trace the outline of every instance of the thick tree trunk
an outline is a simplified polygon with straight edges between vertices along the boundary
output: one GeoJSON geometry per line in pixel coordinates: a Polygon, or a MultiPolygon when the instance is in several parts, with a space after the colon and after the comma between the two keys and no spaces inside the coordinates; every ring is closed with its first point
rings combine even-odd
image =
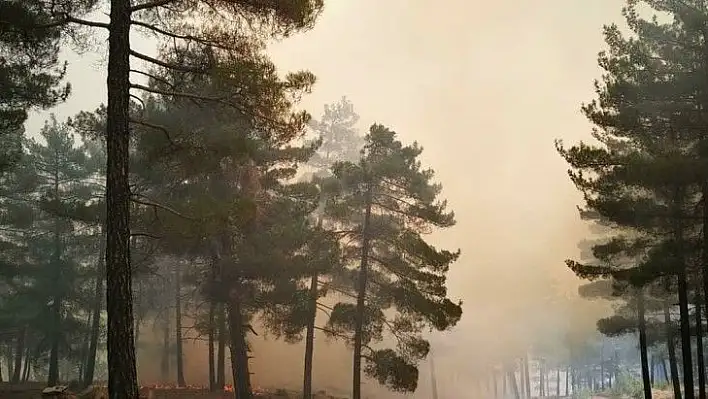
{"type": "Polygon", "coordinates": [[[678,359],[677,359],[675,342],[673,329],[668,298],[664,303],[663,309],[665,326],[665,330],[667,341],[667,348],[669,359],[670,371],[673,390],[675,399],[682,399],[680,378],[678,368],[678,359]]]}
{"type": "Polygon", "coordinates": [[[129,206],[130,202],[129,173],[129,95],[131,0],[111,0],[108,63],[107,96],[107,142],[106,195],[107,216],[106,225],[106,253],[107,287],[106,297],[108,321],[108,335],[107,339],[109,382],[108,380],[109,399],[139,399],[137,383],[133,322],[132,285],[130,258],[130,217],[129,206]]]}
{"type": "Polygon", "coordinates": [[[358,279],[358,285],[354,339],[352,399],[361,399],[361,367],[363,338],[363,325],[365,321],[365,307],[367,283],[370,239],[368,231],[371,217],[372,199],[372,188],[370,183],[366,193],[366,205],[362,235],[362,248],[361,261],[358,279]]]}
{"type": "Polygon", "coordinates": [[[93,384],[97,350],[100,333],[100,322],[103,299],[105,294],[103,286],[106,271],[105,268],[105,238],[104,227],[101,228],[100,251],[97,267],[97,274],[95,278],[94,295],[94,300],[92,312],[92,321],[86,365],[83,376],[83,385],[86,386],[93,384]]]}
{"type": "Polygon", "coordinates": [[[232,298],[230,301],[228,312],[230,339],[231,359],[235,394],[237,399],[252,399],[248,353],[246,341],[246,334],[244,328],[245,324],[244,322],[240,303],[238,299],[232,298]]]}
{"type": "Polygon", "coordinates": [[[218,331],[217,365],[217,387],[222,390],[226,384],[226,372],[225,363],[227,339],[227,334],[228,334],[225,315],[225,307],[222,303],[217,307],[218,331]]]}
{"type": "Polygon", "coordinates": [[[18,333],[16,340],[16,345],[14,355],[14,371],[11,378],[10,382],[15,384],[19,383],[21,379],[22,369],[22,361],[25,350],[26,328],[22,327],[18,333]]]}
{"type": "Polygon", "coordinates": [[[181,274],[180,270],[181,264],[179,260],[175,264],[175,310],[176,356],[177,387],[182,387],[186,386],[184,374],[183,352],[182,331],[182,318],[181,311],[182,313],[181,298],[181,274]]]}
{"type": "Polygon", "coordinates": [[[315,322],[317,310],[318,290],[318,282],[319,276],[315,272],[311,278],[309,294],[309,308],[308,323],[306,329],[305,349],[304,360],[303,385],[303,399],[312,399],[312,381],[313,361],[315,326],[315,322]]]}
{"type": "Polygon", "coordinates": [[[636,297],[637,301],[637,313],[639,324],[639,337],[640,349],[641,369],[643,386],[644,398],[647,399],[652,399],[652,389],[649,372],[649,368],[647,352],[647,340],[645,314],[645,301],[643,289],[637,289],[636,297]]]}
{"type": "MultiPolygon", "coordinates": [[[[209,308],[208,335],[208,341],[209,385],[209,389],[211,393],[217,391],[216,379],[215,372],[215,358],[214,354],[215,346],[215,321],[215,309],[216,305],[214,301],[210,300],[209,308]]],[[[222,386],[219,390],[223,389],[222,386]]]]}

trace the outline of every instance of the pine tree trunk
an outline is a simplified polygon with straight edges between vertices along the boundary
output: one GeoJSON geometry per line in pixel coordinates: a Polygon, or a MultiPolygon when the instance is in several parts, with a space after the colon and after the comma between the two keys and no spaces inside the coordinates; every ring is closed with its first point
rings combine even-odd
{"type": "Polygon", "coordinates": [[[545,371],[544,367],[543,360],[539,360],[538,363],[538,396],[542,397],[542,398],[546,396],[545,377],[545,371]]]}
{"type": "Polygon", "coordinates": [[[514,370],[512,369],[508,369],[507,372],[507,376],[509,383],[511,386],[513,394],[515,399],[521,399],[519,385],[518,385],[514,370]]]}
{"type": "MultiPolygon", "coordinates": [[[[61,331],[61,319],[62,299],[60,293],[56,292],[52,295],[51,316],[52,322],[52,326],[50,338],[50,352],[48,376],[47,386],[54,386],[58,385],[59,379],[59,347],[61,331]]],[[[58,282],[62,280],[62,267],[61,263],[62,253],[61,229],[58,216],[56,216],[54,230],[54,241],[52,269],[53,271],[53,279],[58,282]]],[[[56,170],[53,177],[54,185],[54,199],[58,204],[59,200],[59,188],[60,178],[56,170]]],[[[54,290],[60,290],[61,288],[57,286],[54,290]]]]}
{"type": "Polygon", "coordinates": [[[678,294],[680,314],[680,332],[682,352],[684,396],[685,399],[695,399],[694,383],[693,378],[692,344],[692,335],[689,308],[687,266],[685,261],[684,248],[684,229],[683,220],[684,214],[682,207],[685,199],[685,195],[681,187],[676,187],[675,191],[673,207],[674,207],[674,235],[676,264],[678,268],[677,273],[678,287],[678,294]]]}
{"type": "Polygon", "coordinates": [[[247,345],[245,337],[244,322],[240,303],[238,299],[232,298],[229,304],[228,314],[229,324],[232,370],[235,388],[234,391],[237,399],[252,399],[247,345]]]}
{"type": "Polygon", "coordinates": [[[524,365],[524,372],[525,392],[526,398],[531,398],[531,390],[530,373],[529,360],[528,353],[524,353],[523,361],[524,365]]]}
{"type": "MultiPolygon", "coordinates": [[[[706,305],[706,312],[708,315],[708,182],[704,182],[702,185],[702,203],[703,207],[702,218],[702,252],[701,250],[702,272],[703,298],[706,305]]],[[[706,399],[706,390],[705,359],[704,354],[699,356],[699,395],[701,399],[706,399]]],[[[697,308],[701,306],[701,301],[697,299],[697,308]]],[[[702,338],[699,343],[701,344],[701,350],[703,346],[702,338]]],[[[701,321],[701,316],[697,315],[697,319],[701,321]]]]}
{"type": "Polygon", "coordinates": [[[16,346],[14,354],[14,372],[12,376],[10,381],[14,384],[19,383],[21,379],[22,367],[22,361],[25,350],[26,327],[22,327],[18,333],[16,340],[16,346]]]}
{"type": "Polygon", "coordinates": [[[706,399],[706,386],[705,363],[703,343],[703,327],[701,310],[702,306],[702,302],[700,289],[696,289],[696,300],[695,311],[696,323],[697,361],[697,370],[699,389],[699,399],[706,399]]]}
{"type": "Polygon", "coordinates": [[[692,335],[689,310],[688,297],[688,287],[686,271],[684,266],[678,275],[679,284],[678,285],[679,295],[681,340],[683,367],[684,399],[694,399],[695,397],[693,374],[692,345],[692,335]]]}
{"type": "Polygon", "coordinates": [[[108,63],[107,96],[107,121],[106,154],[107,158],[106,179],[106,203],[107,209],[106,232],[106,251],[107,289],[106,298],[108,321],[107,329],[108,369],[109,373],[108,390],[110,399],[139,399],[137,383],[133,322],[132,289],[132,272],[130,264],[130,217],[129,206],[130,202],[129,173],[129,95],[131,0],[111,0],[108,63]]]}
{"type": "Polygon", "coordinates": [[[103,281],[105,277],[105,238],[104,227],[102,227],[100,232],[101,236],[99,257],[97,265],[97,272],[95,280],[94,293],[94,300],[92,312],[92,321],[86,365],[83,376],[83,385],[88,386],[93,384],[95,369],[97,349],[100,333],[100,320],[104,294],[103,281]]]}
{"type": "Polygon", "coordinates": [[[227,333],[227,329],[225,317],[225,307],[222,303],[217,307],[218,331],[217,365],[217,387],[222,391],[226,384],[225,359],[226,355],[227,333]]]}
{"type": "Polygon", "coordinates": [[[8,382],[10,382],[13,374],[14,374],[13,366],[14,366],[12,351],[12,347],[8,344],[6,348],[5,354],[5,358],[7,366],[8,371],[7,376],[8,374],[8,382]]]}
{"type": "Polygon", "coordinates": [[[670,371],[674,396],[675,399],[681,399],[682,397],[680,379],[678,369],[678,360],[676,354],[676,349],[669,305],[668,299],[665,299],[663,309],[665,326],[665,330],[667,341],[667,348],[669,359],[670,371]]]}
{"type": "MultiPolygon", "coordinates": [[[[215,361],[214,351],[215,349],[215,321],[215,303],[213,299],[211,299],[209,304],[208,339],[208,352],[209,374],[209,388],[210,392],[215,392],[216,390],[215,361]]],[[[219,388],[223,390],[223,387],[219,388]]]]}
{"type": "Polygon", "coordinates": [[[525,389],[525,364],[522,357],[518,359],[519,369],[519,384],[520,394],[522,398],[526,398],[525,389]]]}
{"type": "Polygon", "coordinates": [[[667,367],[666,363],[666,359],[661,355],[660,360],[662,371],[663,376],[666,383],[669,384],[671,383],[670,376],[667,367]]]}
{"type": "Polygon", "coordinates": [[[163,344],[162,348],[161,369],[161,378],[163,383],[169,382],[170,378],[171,343],[170,336],[171,336],[170,332],[171,322],[169,314],[169,311],[165,310],[163,324],[163,344]]]}
{"type": "Polygon", "coordinates": [[[312,399],[312,382],[313,360],[315,325],[316,314],[317,310],[318,290],[318,282],[319,276],[315,272],[311,278],[309,294],[310,295],[309,299],[310,313],[308,316],[308,323],[306,329],[303,382],[303,399],[312,399]]]}
{"type": "Polygon", "coordinates": [[[176,361],[177,383],[178,388],[186,386],[184,374],[183,352],[182,331],[182,318],[181,311],[182,313],[181,298],[181,275],[180,268],[181,264],[178,260],[175,265],[175,308],[176,352],[176,361]]]}
{"type": "Polygon", "coordinates": [[[361,399],[361,367],[363,338],[363,325],[365,321],[365,307],[367,283],[370,239],[369,234],[369,227],[371,216],[372,200],[373,202],[371,182],[369,184],[366,194],[366,205],[362,235],[362,250],[360,267],[358,279],[358,286],[355,323],[353,361],[353,376],[352,399],[361,399]]]}
{"type": "Polygon", "coordinates": [[[645,301],[643,289],[637,289],[636,297],[637,301],[637,315],[639,323],[639,337],[640,349],[641,369],[643,386],[644,398],[647,399],[652,399],[652,389],[649,372],[648,356],[647,351],[648,347],[647,342],[645,312],[645,301]]]}
{"type": "Polygon", "coordinates": [[[569,386],[571,370],[570,366],[569,365],[566,369],[565,380],[565,396],[569,396],[569,390],[570,386],[569,386]]]}
{"type": "Polygon", "coordinates": [[[650,381],[652,387],[655,386],[655,358],[653,354],[649,357],[649,360],[650,381]]]}
{"type": "Polygon", "coordinates": [[[30,374],[30,365],[32,364],[33,360],[30,355],[30,348],[28,347],[25,351],[25,364],[24,362],[22,381],[25,382],[29,380],[30,374]]]}
{"type": "Polygon", "coordinates": [[[502,398],[506,399],[508,395],[508,380],[506,371],[503,369],[501,370],[502,390],[502,398]]]}
{"type": "MultiPolygon", "coordinates": [[[[493,391],[494,393],[494,398],[497,399],[499,398],[498,385],[496,372],[494,369],[491,376],[492,380],[493,391]]],[[[433,398],[433,399],[437,399],[438,398],[436,385],[434,385],[433,398]]]]}
{"type": "Polygon", "coordinates": [[[560,366],[558,366],[556,372],[556,397],[559,398],[560,398],[560,390],[561,380],[560,373],[561,375],[561,370],[560,366]]]}

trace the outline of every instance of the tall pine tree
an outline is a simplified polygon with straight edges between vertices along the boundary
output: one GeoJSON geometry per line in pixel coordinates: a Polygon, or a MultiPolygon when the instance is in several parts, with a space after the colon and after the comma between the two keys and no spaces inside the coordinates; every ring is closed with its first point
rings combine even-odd
{"type": "Polygon", "coordinates": [[[461,305],[448,300],[445,282],[449,267],[460,255],[459,251],[440,250],[427,243],[423,236],[434,229],[454,226],[454,215],[446,210],[446,202],[437,200],[442,187],[432,182],[433,171],[422,167],[418,158],[423,149],[416,144],[405,146],[397,139],[395,133],[381,125],[373,125],[366,138],[362,160],[358,163],[342,162],[335,164],[331,199],[327,202],[326,215],[347,230],[345,253],[346,261],[352,266],[349,281],[354,282],[352,289],[357,303],[341,302],[335,305],[328,322],[329,330],[340,336],[350,337],[354,348],[353,371],[353,398],[361,399],[361,363],[366,360],[365,373],[396,391],[412,392],[416,389],[418,381],[417,363],[429,353],[429,343],[420,334],[427,325],[441,331],[454,326],[462,315],[461,305]],[[387,332],[398,341],[395,349],[373,347],[387,332]]]}

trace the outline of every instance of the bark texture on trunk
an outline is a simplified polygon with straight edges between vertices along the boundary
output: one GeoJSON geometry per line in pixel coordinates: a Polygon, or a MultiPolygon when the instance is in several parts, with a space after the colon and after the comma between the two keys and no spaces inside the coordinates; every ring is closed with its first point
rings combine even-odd
{"type": "Polygon", "coordinates": [[[240,302],[236,299],[232,298],[229,304],[228,314],[230,337],[232,372],[234,380],[234,387],[235,397],[239,399],[252,399],[252,394],[250,380],[250,373],[248,357],[248,352],[244,327],[245,325],[240,302]]]}
{"type": "Polygon", "coordinates": [[[132,282],[129,243],[130,239],[129,212],[130,197],[129,178],[129,95],[131,0],[111,0],[109,38],[107,92],[107,121],[106,154],[107,158],[106,179],[106,204],[107,208],[106,229],[106,251],[107,289],[106,298],[108,321],[107,349],[108,353],[108,390],[110,399],[139,399],[137,382],[133,322],[132,282]]]}
{"type": "Polygon", "coordinates": [[[365,321],[365,307],[367,283],[368,271],[368,263],[370,240],[368,230],[371,217],[372,199],[372,188],[370,184],[366,193],[366,207],[363,226],[362,250],[361,261],[358,279],[357,305],[354,338],[352,399],[361,399],[361,369],[363,336],[363,325],[365,321]]]}

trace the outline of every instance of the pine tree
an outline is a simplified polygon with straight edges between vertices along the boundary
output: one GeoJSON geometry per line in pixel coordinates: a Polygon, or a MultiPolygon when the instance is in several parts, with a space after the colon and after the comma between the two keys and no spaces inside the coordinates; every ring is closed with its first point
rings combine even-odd
{"type": "MultiPolygon", "coordinates": [[[[65,73],[65,66],[58,61],[60,29],[56,28],[47,28],[39,29],[35,27],[52,19],[50,13],[42,7],[42,2],[37,0],[1,0],[0,5],[0,85],[3,89],[0,93],[0,140],[7,140],[6,135],[15,135],[22,130],[29,110],[35,108],[45,109],[65,100],[69,93],[69,86],[61,84],[65,73]]],[[[0,154],[0,171],[17,161],[20,147],[16,145],[14,151],[0,154]]],[[[3,145],[2,150],[6,151],[10,148],[3,145]]]]}
{"type": "MultiPolygon", "coordinates": [[[[271,62],[259,53],[251,57],[232,57],[227,53],[211,53],[212,61],[221,64],[213,74],[204,76],[165,73],[149,82],[153,91],[158,92],[176,86],[189,96],[156,94],[145,97],[140,128],[136,130],[133,168],[136,172],[136,201],[153,207],[135,227],[146,239],[158,238],[161,252],[180,257],[199,257],[207,265],[194,280],[207,300],[213,304],[211,312],[214,319],[226,309],[234,379],[238,397],[249,397],[251,388],[248,367],[248,333],[254,331],[250,320],[260,311],[279,313],[300,289],[307,268],[302,263],[317,231],[308,216],[318,207],[318,190],[310,183],[285,184],[296,175],[299,164],[308,160],[314,150],[312,146],[299,147],[293,143],[303,137],[307,114],[292,114],[291,99],[308,90],[315,78],[305,71],[280,80],[271,62]],[[253,91],[249,108],[240,109],[233,106],[242,96],[242,87],[253,91]],[[203,107],[191,97],[223,98],[223,102],[210,107],[203,107]],[[264,119],[252,119],[252,113],[259,113],[264,119]],[[228,70],[247,73],[221,73],[228,70]]],[[[194,60],[205,55],[180,49],[177,55],[194,60]]]]}
{"type": "Polygon", "coordinates": [[[700,148],[705,136],[704,117],[706,85],[703,28],[706,12],[701,1],[644,1],[657,12],[667,12],[675,19],[670,23],[642,19],[637,10],[638,1],[630,1],[624,11],[627,23],[636,37],[626,39],[615,25],[605,27],[605,37],[610,51],[600,54],[600,65],[606,72],[602,82],[596,85],[599,99],[585,106],[584,110],[589,119],[602,130],[594,133],[601,146],[595,147],[583,144],[562,152],[574,169],[571,175],[575,183],[586,195],[588,207],[597,211],[618,225],[635,229],[640,237],[617,246],[617,252],[641,245],[651,257],[651,261],[644,262],[640,279],[646,282],[665,275],[667,280],[675,279],[679,298],[681,333],[683,352],[685,399],[694,398],[693,383],[689,302],[690,271],[688,262],[698,227],[690,222],[695,204],[696,192],[704,179],[700,148]]]}
{"type": "MultiPolygon", "coordinates": [[[[310,126],[318,136],[318,140],[312,144],[317,144],[317,150],[309,160],[307,164],[315,169],[313,181],[317,184],[322,184],[323,180],[331,176],[331,169],[334,164],[341,161],[356,162],[360,157],[364,141],[355,128],[360,116],[354,111],[353,104],[344,97],[337,103],[325,105],[324,112],[319,121],[311,121],[310,126]]],[[[340,262],[325,255],[324,259],[329,262],[324,264],[317,258],[313,259],[312,270],[308,294],[293,299],[296,303],[304,297],[307,302],[304,307],[308,312],[304,319],[306,332],[303,377],[303,398],[310,398],[312,394],[312,378],[314,349],[317,309],[326,313],[326,306],[318,302],[328,292],[322,285],[327,285],[328,274],[335,273],[339,270],[340,262]]],[[[336,226],[332,227],[323,213],[323,206],[320,206],[315,213],[316,223],[333,233],[336,231],[336,226]]],[[[326,202],[326,193],[321,193],[320,198],[321,205],[326,202]]],[[[296,322],[293,326],[297,332],[298,326],[302,326],[301,322],[296,322]]],[[[326,255],[331,255],[331,251],[324,250],[326,255]]],[[[334,235],[329,234],[330,239],[334,235]]]]}
{"type": "Polygon", "coordinates": [[[351,243],[344,248],[346,260],[351,264],[359,263],[359,267],[351,270],[350,281],[355,283],[352,289],[357,303],[342,302],[335,305],[328,322],[328,329],[339,336],[353,336],[354,357],[353,398],[361,398],[361,360],[366,359],[365,373],[396,391],[415,391],[418,380],[417,362],[425,357],[429,350],[429,343],[419,334],[426,325],[439,330],[447,330],[461,318],[461,304],[454,303],[446,297],[445,276],[450,266],[461,253],[437,249],[424,241],[423,236],[435,227],[446,228],[454,225],[454,215],[446,210],[446,202],[437,199],[442,187],[432,182],[433,171],[422,168],[418,157],[423,150],[416,144],[405,146],[396,139],[395,133],[380,125],[373,125],[367,136],[362,160],[358,163],[342,162],[334,165],[333,194],[327,205],[327,216],[341,225],[348,233],[346,240],[351,243]],[[382,339],[386,329],[398,342],[396,349],[375,349],[371,345],[382,339]],[[394,311],[395,317],[390,321],[385,311],[394,311]]]}
{"type": "Polygon", "coordinates": [[[86,293],[82,283],[95,276],[95,270],[86,264],[94,264],[99,237],[95,229],[102,190],[102,186],[95,181],[96,175],[100,174],[100,165],[85,148],[77,147],[67,125],[61,124],[52,118],[40,133],[47,144],[28,141],[26,157],[5,183],[5,189],[12,189],[13,195],[4,197],[5,219],[3,224],[9,227],[4,242],[13,246],[12,256],[8,261],[15,266],[13,277],[25,283],[11,282],[15,297],[7,305],[24,307],[14,324],[24,333],[40,334],[42,346],[37,349],[42,353],[48,350],[48,383],[55,386],[59,377],[59,362],[62,357],[81,358],[79,343],[87,331],[85,313],[86,293]]]}
{"type": "MultiPolygon", "coordinates": [[[[210,74],[216,69],[208,58],[201,57],[198,64],[191,64],[189,59],[174,59],[169,49],[156,58],[137,52],[130,45],[130,30],[138,30],[157,37],[163,43],[181,42],[183,48],[188,47],[207,55],[213,51],[228,51],[233,58],[247,57],[263,46],[265,38],[283,36],[311,27],[323,6],[322,0],[303,0],[283,2],[267,2],[248,0],[189,1],[183,0],[147,0],[137,3],[130,0],[110,0],[109,23],[81,19],[81,11],[71,7],[73,2],[69,1],[62,7],[52,7],[54,22],[45,25],[79,26],[108,29],[108,71],[107,134],[106,201],[107,205],[106,246],[109,376],[110,398],[137,399],[138,395],[135,365],[130,254],[130,208],[131,192],[129,184],[130,144],[129,132],[131,124],[137,121],[130,116],[131,90],[178,96],[211,104],[224,103],[220,98],[195,97],[174,87],[164,91],[137,83],[135,77],[149,75],[149,71],[137,69],[130,59],[142,61],[155,68],[183,74],[210,74]],[[202,18],[191,18],[198,14],[202,18]]],[[[231,105],[238,109],[250,109],[249,97],[236,97],[231,105]]],[[[250,115],[259,122],[266,119],[257,110],[250,115]]],[[[91,6],[103,5],[96,0],[86,0],[91,6]]],[[[266,106],[278,106],[268,102],[266,106]]],[[[226,75],[232,71],[222,70],[226,75]]]]}

